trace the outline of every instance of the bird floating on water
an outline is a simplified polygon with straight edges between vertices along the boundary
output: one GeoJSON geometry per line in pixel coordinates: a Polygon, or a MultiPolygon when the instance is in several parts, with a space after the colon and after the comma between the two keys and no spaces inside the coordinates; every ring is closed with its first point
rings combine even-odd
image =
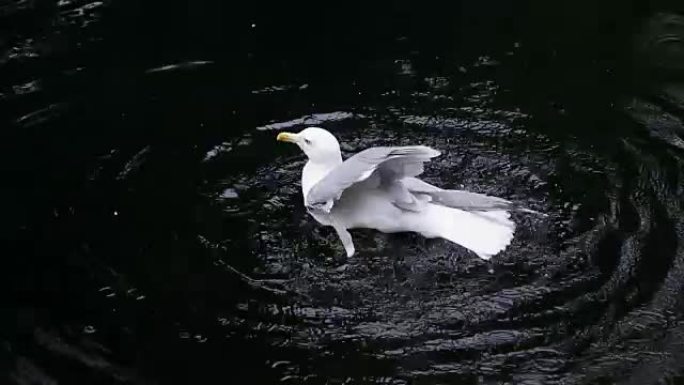
{"type": "Polygon", "coordinates": [[[375,147],[364,150],[343,161],[338,140],[329,131],[316,127],[309,127],[298,133],[281,132],[277,136],[277,141],[296,143],[309,159],[302,171],[302,193],[307,211],[320,223],[334,228],[344,247],[348,257],[355,255],[355,247],[349,229],[360,228],[375,229],[385,233],[406,232],[416,232],[428,238],[442,238],[467,248],[486,261],[509,246],[514,235],[515,223],[511,220],[509,211],[535,212],[504,199],[461,190],[447,190],[427,183],[417,178],[423,171],[423,164],[441,153],[427,146],[375,147]]]}

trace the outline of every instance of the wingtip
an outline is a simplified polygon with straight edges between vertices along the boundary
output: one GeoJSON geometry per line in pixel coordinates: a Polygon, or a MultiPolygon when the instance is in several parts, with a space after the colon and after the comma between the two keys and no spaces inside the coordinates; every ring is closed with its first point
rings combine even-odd
{"type": "Polygon", "coordinates": [[[441,153],[439,150],[438,150],[431,147],[422,145],[421,147],[422,151],[424,151],[429,158],[436,157],[442,154],[441,153]]]}
{"type": "Polygon", "coordinates": [[[404,155],[409,156],[414,156],[420,158],[432,158],[441,155],[441,152],[430,147],[423,145],[417,145],[415,146],[410,146],[398,147],[390,148],[389,156],[400,156],[404,155]]]}
{"type": "Polygon", "coordinates": [[[545,218],[549,216],[550,215],[541,212],[525,208],[519,208],[518,211],[526,213],[538,215],[545,218]]]}

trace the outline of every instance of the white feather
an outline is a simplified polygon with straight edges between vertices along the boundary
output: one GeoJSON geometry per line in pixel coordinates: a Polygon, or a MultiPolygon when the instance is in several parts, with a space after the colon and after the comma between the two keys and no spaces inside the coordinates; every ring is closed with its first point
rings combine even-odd
{"type": "Polygon", "coordinates": [[[479,213],[469,212],[429,203],[422,213],[421,228],[419,232],[427,237],[438,237],[443,238],[469,249],[484,259],[489,259],[506,248],[514,237],[515,223],[510,220],[510,213],[503,211],[495,211],[479,213]]]}

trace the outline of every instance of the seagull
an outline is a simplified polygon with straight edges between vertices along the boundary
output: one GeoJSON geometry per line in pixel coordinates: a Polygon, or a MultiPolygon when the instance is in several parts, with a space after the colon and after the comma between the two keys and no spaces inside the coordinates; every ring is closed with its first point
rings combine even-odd
{"type": "Polygon", "coordinates": [[[302,170],[301,185],[304,204],[309,214],[320,224],[333,227],[342,243],[348,257],[355,255],[355,247],[349,230],[361,228],[374,229],[384,233],[415,232],[427,238],[442,238],[468,249],[481,258],[487,260],[505,249],[514,237],[515,224],[510,218],[510,211],[536,212],[523,208],[508,200],[467,191],[442,189],[416,178],[424,171],[424,163],[440,155],[439,151],[423,145],[392,147],[371,147],[343,160],[338,140],[327,130],[317,127],[309,127],[297,133],[282,132],[277,135],[277,141],[295,143],[309,159],[302,170]]]}

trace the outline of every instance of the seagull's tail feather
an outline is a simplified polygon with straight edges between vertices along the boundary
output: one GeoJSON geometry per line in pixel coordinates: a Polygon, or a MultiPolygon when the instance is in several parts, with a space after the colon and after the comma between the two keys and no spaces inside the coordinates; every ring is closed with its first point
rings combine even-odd
{"type": "Polygon", "coordinates": [[[423,212],[424,218],[424,228],[423,235],[430,237],[441,237],[471,250],[481,258],[487,260],[505,249],[510,243],[513,237],[515,229],[515,224],[510,218],[510,214],[505,211],[470,212],[434,204],[428,204],[423,212]]]}

